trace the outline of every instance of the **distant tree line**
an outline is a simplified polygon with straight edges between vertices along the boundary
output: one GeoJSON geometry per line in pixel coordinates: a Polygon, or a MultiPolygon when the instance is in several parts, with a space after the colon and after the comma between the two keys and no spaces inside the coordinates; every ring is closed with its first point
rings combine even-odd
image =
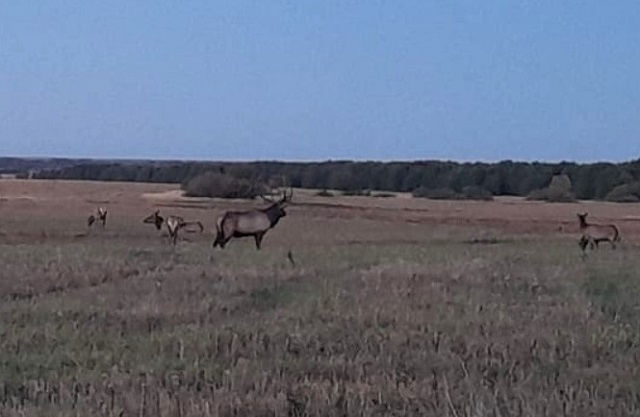
{"type": "Polygon", "coordinates": [[[23,177],[29,170],[49,170],[66,168],[82,163],[90,162],[87,160],[77,160],[66,158],[30,158],[8,157],[0,157],[0,174],[18,174],[22,173],[23,177]]]}
{"type": "MultiPolygon", "coordinates": [[[[493,196],[527,196],[533,193],[535,197],[547,193],[538,190],[548,189],[554,176],[562,176],[561,184],[569,183],[571,198],[640,202],[640,159],[631,162],[579,164],[567,162],[557,163],[520,162],[504,161],[497,163],[462,163],[443,161],[388,162],[369,162],[335,161],[304,163],[275,162],[267,161],[240,163],[223,162],[127,163],[83,163],[59,169],[43,170],[36,174],[35,178],[168,183],[181,183],[185,189],[193,179],[207,173],[214,173],[241,180],[244,188],[249,184],[277,184],[296,187],[326,190],[331,189],[354,193],[363,190],[376,190],[394,192],[412,192],[418,196],[449,198],[446,196],[476,196],[481,199],[489,199],[493,196]]],[[[203,180],[199,180],[198,186],[203,189],[203,180]]],[[[214,178],[220,184],[221,178],[214,178]]]]}

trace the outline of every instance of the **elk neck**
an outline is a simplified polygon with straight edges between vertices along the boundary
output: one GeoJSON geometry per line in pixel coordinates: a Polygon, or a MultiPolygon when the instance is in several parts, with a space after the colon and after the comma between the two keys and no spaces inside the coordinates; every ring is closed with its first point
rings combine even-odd
{"type": "Polygon", "coordinates": [[[285,216],[286,214],[282,208],[281,209],[280,203],[276,202],[271,205],[265,209],[262,210],[263,213],[266,214],[269,220],[272,228],[277,224],[281,217],[285,216]]]}

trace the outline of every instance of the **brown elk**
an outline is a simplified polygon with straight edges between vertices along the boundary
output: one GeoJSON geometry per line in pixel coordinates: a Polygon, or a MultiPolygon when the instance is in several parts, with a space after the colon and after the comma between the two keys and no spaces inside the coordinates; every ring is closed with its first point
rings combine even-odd
{"type": "Polygon", "coordinates": [[[143,222],[149,224],[154,224],[157,229],[160,230],[163,223],[166,223],[169,233],[170,239],[174,245],[176,244],[179,230],[194,225],[198,227],[201,234],[205,229],[200,221],[186,222],[181,216],[168,216],[166,219],[159,215],[159,210],[156,210],[154,213],[144,219],[143,222]]]}
{"type": "Polygon", "coordinates": [[[293,191],[291,190],[289,196],[285,190],[281,199],[277,201],[270,200],[262,196],[262,198],[271,203],[267,208],[247,211],[228,211],[218,218],[216,222],[217,235],[213,243],[213,247],[219,246],[223,249],[231,238],[254,237],[257,250],[261,249],[261,241],[268,230],[276,226],[280,219],[286,215],[285,208],[286,204],[291,201],[293,191]]]}
{"type": "Polygon", "coordinates": [[[104,227],[106,226],[107,216],[107,210],[104,208],[100,206],[99,208],[98,206],[96,213],[89,216],[87,220],[88,227],[92,227],[93,224],[97,221],[101,222],[103,228],[104,227]]]}
{"type": "Polygon", "coordinates": [[[587,222],[588,213],[578,213],[579,224],[582,235],[579,244],[582,250],[586,250],[587,244],[591,249],[598,248],[599,243],[605,241],[610,243],[613,249],[617,248],[615,244],[621,240],[618,228],[613,224],[592,224],[587,222]]]}

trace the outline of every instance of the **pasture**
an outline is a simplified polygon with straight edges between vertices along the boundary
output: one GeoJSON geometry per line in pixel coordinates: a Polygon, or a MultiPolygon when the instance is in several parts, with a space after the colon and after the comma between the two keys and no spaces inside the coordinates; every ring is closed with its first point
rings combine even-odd
{"type": "Polygon", "coordinates": [[[225,210],[262,206],[259,202],[181,198],[175,185],[43,181],[0,179],[0,416],[16,416],[531,416],[640,415],[640,221],[639,206],[594,202],[551,204],[504,197],[493,202],[437,201],[400,197],[317,197],[312,191],[296,190],[286,216],[264,239],[261,252],[256,250],[252,239],[234,240],[223,250],[212,248],[215,217],[225,210]],[[593,221],[614,222],[620,227],[623,241],[614,252],[605,244],[581,259],[576,213],[587,211],[593,221]],[[155,210],[202,222],[206,233],[182,233],[176,247],[169,244],[165,228],[160,232],[141,220],[155,210]],[[101,204],[109,209],[107,228],[87,228],[86,219],[101,204]],[[290,250],[296,264],[286,259],[290,250]]]}

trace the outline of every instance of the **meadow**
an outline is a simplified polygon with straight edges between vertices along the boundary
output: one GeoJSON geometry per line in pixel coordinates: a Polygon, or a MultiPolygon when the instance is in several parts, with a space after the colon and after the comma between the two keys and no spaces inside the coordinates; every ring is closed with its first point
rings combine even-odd
{"type": "Polygon", "coordinates": [[[588,416],[640,416],[640,211],[638,205],[591,202],[552,204],[505,197],[492,202],[434,201],[406,197],[316,197],[312,191],[296,190],[286,217],[264,237],[262,251],[256,251],[252,240],[234,240],[225,250],[212,249],[214,218],[225,210],[261,206],[260,202],[183,198],[175,185],[0,179],[0,416],[588,416]],[[583,259],[579,250],[576,212],[589,211],[591,220],[617,223],[624,239],[617,251],[604,245],[583,259]],[[176,246],[142,219],[155,209],[204,222],[206,233],[184,233],[176,246]],[[86,227],[86,218],[99,204],[109,208],[107,228],[86,227]],[[286,258],[291,251],[295,264],[286,258]]]}

